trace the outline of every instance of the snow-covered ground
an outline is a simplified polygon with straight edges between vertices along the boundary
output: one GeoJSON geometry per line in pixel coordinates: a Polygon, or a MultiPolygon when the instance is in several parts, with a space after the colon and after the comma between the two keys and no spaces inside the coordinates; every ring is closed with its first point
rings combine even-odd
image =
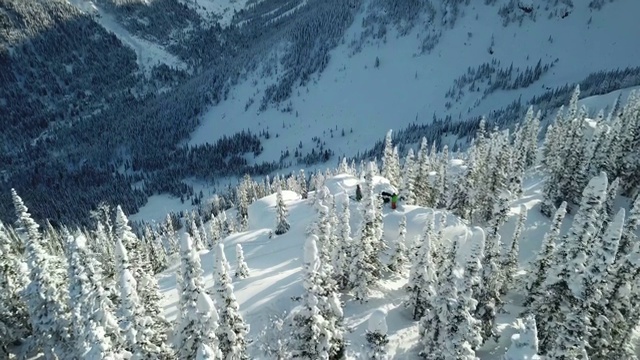
{"type": "Polygon", "coordinates": [[[157,65],[164,64],[179,69],[187,70],[187,65],[174,55],[165,50],[162,46],[144,39],[138,37],[132,34],[116,21],[113,16],[103,11],[95,1],[91,0],[66,0],[70,3],[82,11],[86,13],[94,15],[94,20],[108,31],[116,35],[121,42],[135,51],[137,58],[137,63],[140,70],[145,72],[145,74],[149,74],[152,68],[157,65]]]}
{"type": "Polygon", "coordinates": [[[639,86],[629,88],[617,90],[610,93],[598,96],[594,96],[585,98],[579,101],[580,106],[585,106],[590,110],[589,116],[594,117],[602,108],[606,116],[616,100],[619,96],[622,104],[626,103],[627,98],[634,92],[640,91],[640,86],[639,86]]]}
{"type": "MultiPolygon", "coordinates": [[[[252,204],[249,209],[249,231],[234,234],[223,240],[226,256],[235,270],[235,244],[242,244],[246,261],[251,271],[249,278],[234,281],[234,288],[243,317],[250,326],[250,336],[254,342],[250,349],[251,359],[266,359],[259,349],[261,331],[268,328],[273,332],[272,317],[288,312],[298,304],[291,299],[302,294],[302,260],[306,229],[317,217],[310,200],[304,200],[296,193],[286,191],[282,193],[289,210],[290,231],[283,235],[269,238],[269,234],[275,227],[275,195],[268,196],[252,204]]],[[[385,278],[366,304],[350,300],[349,295],[341,295],[345,304],[345,324],[353,331],[347,334],[351,350],[361,351],[366,341],[364,335],[368,325],[368,319],[375,310],[382,309],[387,312],[388,333],[390,337],[389,351],[394,359],[418,359],[418,326],[401,304],[406,295],[403,287],[407,282],[408,271],[402,276],[385,278]]],[[[503,239],[511,239],[521,204],[529,210],[520,253],[521,269],[534,258],[544,235],[549,227],[549,220],[541,215],[538,210],[542,182],[533,170],[525,181],[525,192],[522,198],[511,205],[510,219],[501,231],[503,239]]],[[[397,239],[398,225],[403,215],[407,217],[407,246],[422,232],[429,209],[416,206],[400,206],[396,211],[384,206],[384,237],[390,245],[397,239]]],[[[512,314],[501,314],[498,319],[501,336],[497,344],[489,343],[477,353],[482,360],[498,359],[510,345],[511,335],[515,332],[518,309],[509,304],[507,299],[506,311],[512,310],[512,314]]],[[[176,316],[177,296],[175,279],[178,263],[159,276],[159,283],[164,296],[164,304],[167,316],[172,319],[176,316]]],[[[343,193],[352,194],[357,179],[343,174],[327,180],[330,190],[336,195],[343,193]]],[[[201,256],[207,288],[213,285],[214,252],[202,251],[201,256]]],[[[447,216],[447,225],[451,231],[458,231],[466,226],[453,215],[440,211],[435,211],[437,225],[441,215],[447,216]]],[[[359,203],[351,202],[351,219],[352,231],[356,234],[361,217],[358,208],[359,203]]],[[[565,222],[565,232],[572,219],[568,216],[565,222]]],[[[623,199],[618,205],[629,206],[623,199]]]]}
{"type": "Polygon", "coordinates": [[[286,114],[273,108],[258,114],[262,91],[276,80],[255,74],[231,90],[229,99],[210,109],[202,118],[202,124],[192,135],[191,144],[202,144],[247,128],[257,131],[268,128],[281,136],[264,141],[264,152],[255,161],[277,160],[283,150],[293,151],[301,140],[304,153],[313,147],[312,137],[318,136],[338,155],[351,155],[371,147],[373,139],[381,139],[389,128],[400,129],[413,122],[429,123],[434,113],[440,118],[450,113],[455,120],[460,115],[483,115],[506,105],[521,96],[523,101],[557,86],[580,81],[590,72],[636,66],[640,53],[635,35],[640,29],[635,15],[640,12],[640,2],[633,0],[619,0],[606,5],[600,12],[591,12],[585,1],[574,1],[574,10],[567,18],[538,16],[536,22],[526,21],[519,27],[516,23],[503,28],[496,9],[479,2],[468,8],[466,15],[458,20],[454,29],[445,31],[439,45],[429,55],[415,55],[419,47],[418,30],[400,39],[390,30],[386,42],[370,43],[353,56],[350,41],[361,36],[363,13],[358,16],[344,38],[345,42],[332,51],[328,68],[306,87],[294,89],[291,101],[294,111],[286,114]],[[494,58],[500,60],[503,67],[533,67],[540,58],[544,64],[558,60],[554,67],[537,82],[528,88],[515,91],[499,91],[490,95],[468,114],[467,110],[481,95],[468,92],[447,111],[445,93],[453,84],[453,80],[465,73],[468,67],[475,67],[494,58]],[[493,56],[487,50],[493,37],[495,42],[493,56]],[[255,101],[246,112],[244,107],[252,97],[255,101]],[[381,59],[379,68],[374,67],[375,57],[381,59]],[[340,136],[343,128],[346,132],[345,137],[340,136]],[[333,139],[328,129],[334,129],[333,139]]]}

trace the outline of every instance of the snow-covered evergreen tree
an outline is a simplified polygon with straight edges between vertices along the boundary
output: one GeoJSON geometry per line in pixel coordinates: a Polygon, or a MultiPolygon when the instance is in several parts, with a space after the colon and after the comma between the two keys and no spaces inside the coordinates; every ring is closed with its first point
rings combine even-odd
{"type": "Polygon", "coordinates": [[[418,154],[415,166],[415,172],[413,189],[416,197],[416,205],[429,206],[433,206],[433,188],[430,180],[431,164],[428,152],[428,144],[426,138],[423,137],[418,154]]]}
{"type": "Polygon", "coordinates": [[[179,252],[179,247],[176,232],[173,225],[173,221],[170,214],[167,214],[165,221],[162,226],[163,228],[164,241],[167,251],[169,255],[175,254],[179,252]]]}
{"type": "Polygon", "coordinates": [[[307,199],[309,190],[307,179],[304,169],[301,169],[298,176],[298,181],[300,188],[300,194],[302,198],[303,199],[307,199]]]}
{"type": "Polygon", "coordinates": [[[542,245],[536,258],[531,267],[528,277],[526,288],[528,294],[524,304],[526,306],[543,301],[544,295],[542,288],[548,275],[548,273],[553,263],[555,253],[556,243],[559,238],[562,223],[566,214],[567,203],[564,201],[556,211],[550,228],[543,240],[542,245]]]}
{"type": "Polygon", "coordinates": [[[407,250],[405,242],[406,242],[407,225],[407,221],[406,216],[403,215],[400,221],[399,226],[398,236],[396,240],[393,245],[393,253],[389,262],[388,268],[393,272],[398,273],[402,272],[407,261],[407,250]]]}
{"type": "Polygon", "coordinates": [[[416,250],[418,251],[414,259],[411,267],[409,279],[406,288],[408,294],[408,298],[405,304],[411,311],[414,320],[420,320],[430,309],[432,300],[436,293],[436,287],[437,283],[435,265],[432,258],[433,254],[434,228],[434,213],[429,211],[420,245],[416,250]]]}
{"type": "Polygon", "coordinates": [[[347,161],[347,157],[342,157],[340,161],[340,163],[338,167],[338,173],[341,174],[349,174],[350,170],[349,165],[347,161]]]}
{"type": "MultiPolygon", "coordinates": [[[[169,330],[169,323],[164,316],[161,304],[162,297],[157,280],[153,273],[147,254],[148,250],[132,231],[127,218],[119,205],[116,210],[115,235],[125,248],[127,252],[127,268],[135,279],[136,289],[135,295],[140,303],[139,307],[141,319],[144,323],[144,332],[145,352],[147,356],[165,358],[172,356],[172,352],[167,343],[167,334],[169,330]]],[[[119,275],[122,283],[122,274],[119,275]]]]}
{"type": "MultiPolygon", "coordinates": [[[[475,312],[478,302],[473,295],[474,286],[478,283],[479,277],[472,273],[462,275],[457,275],[449,281],[455,281],[457,290],[456,299],[452,317],[447,328],[448,332],[451,336],[447,335],[451,351],[462,359],[478,359],[475,355],[475,351],[482,343],[482,330],[480,321],[473,316],[475,312]]],[[[452,245],[452,255],[455,248],[455,255],[458,256],[458,251],[460,244],[467,241],[468,234],[455,238],[452,245]]],[[[454,259],[449,261],[447,265],[455,269],[451,274],[455,274],[458,266],[454,259]]],[[[478,261],[477,254],[473,253],[467,257],[471,260],[476,259],[476,264],[478,261]]]]}
{"type": "Polygon", "coordinates": [[[349,196],[344,196],[342,202],[342,211],[339,218],[338,228],[336,232],[337,238],[334,256],[334,275],[337,283],[338,289],[343,290],[347,289],[349,282],[349,268],[351,263],[353,240],[351,236],[350,218],[351,218],[349,206],[350,206],[349,196]]]}
{"type": "MultiPolygon", "coordinates": [[[[318,307],[329,328],[332,329],[331,333],[327,334],[331,348],[330,353],[330,358],[340,358],[344,351],[344,327],[342,322],[343,318],[342,306],[338,296],[338,285],[335,279],[335,273],[332,256],[336,250],[336,240],[335,231],[337,219],[335,215],[335,200],[332,195],[326,195],[315,204],[318,210],[318,222],[316,225],[317,243],[320,247],[320,268],[315,278],[318,288],[318,307]]],[[[324,185],[320,191],[326,194],[330,194],[328,189],[324,185]]]]}
{"type": "Polygon", "coordinates": [[[20,339],[27,337],[31,331],[29,316],[25,302],[21,299],[20,295],[29,282],[28,274],[19,246],[11,241],[7,230],[2,222],[0,222],[0,347],[9,345],[20,339]]]}
{"type": "Polygon", "coordinates": [[[384,148],[383,161],[382,172],[381,174],[384,178],[388,179],[393,186],[398,187],[400,179],[399,178],[399,164],[397,160],[397,151],[394,157],[394,148],[392,142],[392,132],[393,131],[389,130],[385,138],[385,144],[384,148]]]}
{"type": "MultiPolygon", "coordinates": [[[[510,161],[511,165],[509,177],[509,191],[513,194],[515,198],[519,198],[523,191],[523,183],[522,185],[526,164],[527,138],[525,133],[525,129],[521,128],[516,131],[515,142],[510,161]]],[[[533,111],[530,107],[525,119],[525,121],[533,115],[533,111]]]]}
{"type": "Polygon", "coordinates": [[[249,269],[244,258],[243,250],[241,244],[237,244],[236,247],[236,256],[237,262],[235,274],[235,277],[241,279],[247,278],[249,275],[249,269]]]}
{"type": "Polygon", "coordinates": [[[640,192],[636,197],[633,204],[623,231],[619,245],[619,249],[616,255],[616,260],[620,259],[631,253],[632,253],[637,237],[636,232],[640,224],[640,192]]]}
{"type": "Polygon", "coordinates": [[[519,332],[511,336],[511,345],[504,356],[502,360],[537,360],[541,359],[538,353],[538,347],[537,330],[534,316],[527,316],[523,323],[519,318],[519,332]]]}
{"type": "Polygon", "coordinates": [[[474,227],[472,233],[470,240],[470,255],[467,259],[464,271],[464,275],[467,282],[467,286],[471,286],[471,294],[472,298],[477,300],[481,293],[482,277],[481,279],[482,269],[482,263],[484,258],[485,238],[484,230],[480,227],[474,227]]]}
{"type": "Polygon", "coordinates": [[[350,283],[356,299],[362,302],[367,300],[370,287],[374,285],[380,278],[383,265],[380,258],[380,254],[386,249],[386,245],[382,240],[382,216],[377,199],[373,192],[373,162],[370,162],[366,176],[365,186],[363,186],[363,198],[362,202],[363,222],[360,229],[358,238],[354,241],[354,245],[352,253],[353,258],[350,268],[350,283]]]}
{"type": "Polygon", "coordinates": [[[116,241],[116,256],[117,260],[116,267],[119,280],[118,284],[121,299],[119,312],[120,324],[124,338],[125,349],[132,354],[132,358],[137,359],[145,359],[147,355],[146,348],[150,345],[149,334],[145,329],[144,312],[136,289],[137,283],[132,272],[130,270],[130,263],[126,248],[122,243],[121,239],[118,237],[116,241]]]}
{"type": "Polygon", "coordinates": [[[123,341],[115,314],[115,309],[102,283],[102,273],[100,264],[93,253],[88,249],[85,236],[77,231],[75,236],[68,236],[67,252],[69,268],[69,297],[75,331],[76,351],[77,358],[117,359],[128,356],[123,347],[123,341]]]}
{"type": "Polygon", "coordinates": [[[510,248],[502,265],[503,276],[502,277],[503,281],[500,294],[505,295],[510,288],[513,288],[514,282],[514,276],[518,269],[518,259],[520,242],[522,238],[528,211],[525,205],[520,205],[520,212],[514,233],[510,248]]]}
{"type": "Polygon", "coordinates": [[[386,321],[386,311],[379,309],[371,313],[368,322],[368,328],[366,332],[367,347],[366,356],[365,358],[371,360],[385,360],[390,359],[385,348],[389,341],[387,331],[388,333],[388,327],[386,321]]]}
{"type": "Polygon", "coordinates": [[[571,229],[565,240],[559,261],[559,269],[548,282],[546,290],[549,294],[541,305],[537,307],[536,320],[543,335],[541,343],[541,352],[551,358],[586,358],[588,345],[588,309],[582,305],[585,301],[584,283],[588,277],[586,273],[587,266],[586,259],[591,256],[590,246],[597,231],[596,226],[603,207],[607,188],[607,178],[605,172],[592,179],[584,190],[580,208],[574,218],[571,229]]]}
{"type": "Polygon", "coordinates": [[[321,296],[318,292],[319,287],[317,275],[321,268],[319,253],[317,246],[317,236],[311,235],[305,244],[304,251],[304,263],[303,267],[304,275],[304,280],[303,284],[305,292],[302,298],[302,304],[294,314],[290,344],[292,358],[297,358],[309,360],[326,360],[330,359],[331,348],[330,337],[331,329],[328,328],[328,322],[324,318],[319,307],[319,297],[321,296]]]}
{"type": "Polygon", "coordinates": [[[74,340],[70,331],[70,313],[66,299],[68,295],[67,291],[68,287],[65,281],[66,275],[63,268],[58,268],[59,262],[45,250],[43,243],[45,242],[39,230],[39,226],[32,218],[23,202],[14,189],[11,189],[12,197],[17,216],[18,233],[22,237],[24,242],[30,282],[23,291],[22,295],[25,300],[34,336],[30,347],[40,349],[47,359],[66,358],[73,358],[74,340]]]}
{"type": "Polygon", "coordinates": [[[399,197],[403,200],[405,204],[410,205],[414,205],[416,201],[416,196],[414,190],[415,166],[415,157],[413,149],[409,148],[408,152],[405,159],[402,169],[402,174],[400,188],[400,192],[399,197]]]}
{"type": "Polygon", "coordinates": [[[290,229],[290,225],[287,219],[288,211],[286,205],[283,200],[281,187],[278,185],[276,188],[277,195],[276,206],[276,224],[275,235],[281,235],[285,233],[290,229]]]}
{"type": "Polygon", "coordinates": [[[252,182],[250,176],[246,173],[243,180],[237,188],[236,190],[237,206],[237,223],[240,224],[240,231],[246,231],[248,223],[248,209],[250,202],[250,195],[249,193],[252,186],[252,182]]]}
{"type": "Polygon", "coordinates": [[[427,359],[442,360],[453,358],[469,360],[476,359],[474,348],[478,346],[482,340],[477,320],[471,315],[476,302],[471,295],[472,290],[469,282],[460,279],[459,270],[456,259],[460,243],[464,237],[456,236],[447,252],[444,271],[438,281],[437,290],[432,302],[432,307],[420,321],[421,342],[424,347],[421,355],[427,359]]]}
{"type": "Polygon", "coordinates": [[[202,238],[200,230],[196,222],[195,218],[196,214],[194,212],[190,218],[190,219],[187,223],[187,229],[193,240],[194,246],[198,251],[205,249],[205,239],[202,238]]]}
{"type": "Polygon", "coordinates": [[[525,121],[524,129],[525,143],[525,157],[524,155],[525,163],[525,169],[530,168],[537,163],[538,151],[538,138],[540,131],[540,124],[541,112],[539,109],[535,116],[529,122],[525,121]]]}
{"type": "Polygon", "coordinates": [[[209,241],[207,245],[209,250],[214,250],[218,245],[221,241],[221,225],[217,216],[212,216],[208,224],[209,230],[209,241]]]}
{"type": "Polygon", "coordinates": [[[219,326],[216,333],[220,345],[220,349],[225,359],[241,360],[248,359],[246,347],[246,336],[248,329],[239,311],[239,306],[233,291],[233,287],[231,279],[229,275],[229,266],[225,256],[223,243],[217,247],[216,256],[216,276],[215,284],[216,302],[219,314],[219,326]]]}
{"type": "Polygon", "coordinates": [[[503,273],[501,267],[501,237],[498,231],[506,219],[508,207],[508,192],[501,192],[499,198],[495,204],[494,213],[486,239],[485,256],[482,263],[482,285],[479,296],[475,316],[482,321],[483,333],[483,338],[485,341],[491,337],[496,336],[495,331],[495,318],[497,314],[497,310],[502,306],[502,300],[500,294],[503,281],[503,273]]]}
{"type": "Polygon", "coordinates": [[[614,210],[614,202],[616,199],[618,194],[620,183],[620,179],[618,176],[608,187],[605,201],[604,206],[605,215],[600,219],[600,223],[598,226],[602,230],[606,229],[608,224],[615,215],[614,210]]]}
{"type": "Polygon", "coordinates": [[[443,208],[447,206],[449,202],[448,196],[450,192],[449,189],[448,169],[449,165],[449,157],[448,146],[444,145],[440,158],[437,164],[437,177],[436,184],[434,188],[434,204],[439,208],[443,208]]]}
{"type": "Polygon", "coordinates": [[[181,251],[179,308],[180,312],[179,322],[176,327],[176,332],[174,338],[174,346],[178,359],[192,359],[206,355],[213,359],[221,359],[215,332],[218,326],[218,315],[214,305],[206,291],[202,276],[203,272],[199,256],[195,250],[190,236],[186,232],[183,237],[181,251]],[[201,354],[206,349],[206,353],[201,354]]]}
{"type": "Polygon", "coordinates": [[[593,255],[588,259],[583,292],[584,301],[583,306],[587,309],[590,323],[588,331],[589,339],[589,346],[588,351],[591,358],[607,358],[612,352],[611,344],[613,343],[612,332],[613,319],[615,319],[617,314],[610,312],[615,303],[616,297],[608,298],[610,291],[607,281],[611,273],[622,232],[624,224],[625,211],[623,207],[617,213],[608,226],[599,243],[594,246],[593,255]]]}

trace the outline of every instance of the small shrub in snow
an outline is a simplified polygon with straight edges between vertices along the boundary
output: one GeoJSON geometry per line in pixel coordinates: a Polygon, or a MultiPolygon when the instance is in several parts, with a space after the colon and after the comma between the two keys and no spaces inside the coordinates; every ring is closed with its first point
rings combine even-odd
{"type": "Polygon", "coordinates": [[[386,351],[386,346],[389,341],[387,333],[388,329],[386,321],[386,312],[381,309],[376,310],[370,315],[368,323],[368,329],[366,332],[367,346],[366,359],[375,360],[383,360],[390,359],[386,351]]]}
{"type": "Polygon", "coordinates": [[[236,252],[237,264],[235,273],[235,277],[241,279],[247,278],[249,275],[249,270],[244,258],[243,251],[241,244],[237,244],[236,247],[236,252]]]}

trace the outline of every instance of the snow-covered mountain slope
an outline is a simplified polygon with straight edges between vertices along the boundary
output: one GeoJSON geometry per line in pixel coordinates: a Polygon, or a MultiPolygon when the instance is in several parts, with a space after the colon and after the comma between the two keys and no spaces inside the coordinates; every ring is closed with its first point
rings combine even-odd
{"type": "Polygon", "coordinates": [[[267,77],[260,71],[251,74],[247,80],[231,90],[227,100],[212,108],[203,116],[200,128],[192,135],[191,144],[214,142],[219,137],[247,129],[258,131],[267,129],[278,136],[265,141],[263,154],[254,160],[278,160],[282,152],[288,149],[292,152],[301,142],[305,153],[313,147],[313,137],[318,137],[338,155],[352,155],[369,147],[372,138],[377,139],[389,128],[400,129],[413,122],[429,123],[434,115],[440,118],[450,115],[454,119],[487,114],[520,98],[525,101],[552,88],[579,81],[592,72],[638,65],[640,53],[634,34],[640,29],[634,15],[640,11],[640,3],[633,0],[619,0],[607,4],[599,12],[589,8],[587,2],[575,2],[571,12],[559,11],[548,16],[543,4],[535,6],[535,21],[527,17],[520,23],[512,23],[504,28],[497,10],[502,2],[492,5],[476,2],[463,9],[465,14],[458,19],[453,29],[443,30],[440,41],[430,53],[419,54],[424,31],[416,26],[407,36],[400,36],[390,25],[383,40],[367,40],[361,50],[356,51],[353,43],[359,44],[368,10],[360,13],[338,47],[332,51],[327,69],[306,86],[294,89],[291,99],[278,108],[291,108],[285,112],[271,108],[262,112],[258,111],[263,91],[277,80],[282,73],[267,77]],[[527,68],[534,68],[538,62],[551,68],[529,87],[513,90],[498,90],[483,97],[487,82],[482,80],[475,81],[476,92],[469,91],[470,84],[465,83],[461,95],[457,90],[455,96],[446,96],[454,81],[472,69],[498,60],[497,70],[507,70],[513,64],[513,77],[527,68]]]}
{"type": "MultiPolygon", "coordinates": [[[[166,212],[177,212],[193,210],[194,205],[182,202],[174,196],[163,194],[150,197],[148,203],[136,213],[131,215],[131,219],[135,221],[160,222],[164,220],[166,212]]],[[[587,97],[579,101],[580,106],[585,106],[590,116],[594,117],[601,110],[608,112],[618,97],[624,102],[634,90],[640,90],[640,87],[632,87],[611,92],[607,94],[587,97]]],[[[334,131],[334,137],[325,136],[324,140],[329,148],[340,147],[346,140],[348,147],[353,141],[353,147],[348,151],[353,151],[357,145],[366,148],[370,147],[371,142],[385,133],[377,133],[364,127],[359,130],[359,134],[353,134],[349,131],[344,132],[347,140],[340,135],[340,131],[334,131]]],[[[267,152],[270,148],[272,153],[264,156],[280,156],[279,143],[288,142],[287,131],[294,131],[296,127],[292,125],[288,128],[277,127],[276,133],[284,134],[275,139],[264,141],[268,145],[267,152]]],[[[206,194],[205,198],[209,199],[215,194],[215,187],[207,182],[190,180],[188,183],[193,186],[196,191],[202,191],[206,194]]],[[[308,170],[321,169],[326,167],[323,163],[317,166],[301,167],[308,170]]],[[[220,188],[223,184],[233,184],[237,182],[232,179],[225,179],[224,183],[218,183],[216,188],[220,188]]],[[[594,123],[590,120],[589,125],[591,130],[594,123]]],[[[347,152],[346,156],[351,156],[354,152],[347,152]]],[[[294,148],[298,145],[294,145],[288,149],[294,148]]],[[[227,124],[233,125],[234,121],[227,124]]]]}
{"type": "Polygon", "coordinates": [[[108,31],[116,35],[121,42],[135,51],[137,58],[138,67],[148,75],[153,67],[161,64],[165,64],[171,67],[184,70],[187,68],[186,64],[177,57],[166,50],[162,45],[143,39],[132,34],[114,19],[114,16],[103,10],[99,4],[93,0],[66,0],[70,3],[85,13],[90,14],[94,16],[94,20],[108,31]]]}

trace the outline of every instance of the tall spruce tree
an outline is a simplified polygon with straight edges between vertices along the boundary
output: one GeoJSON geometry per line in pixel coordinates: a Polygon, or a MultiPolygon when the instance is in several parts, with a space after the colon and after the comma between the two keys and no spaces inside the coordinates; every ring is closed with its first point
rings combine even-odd
{"type": "Polygon", "coordinates": [[[513,288],[514,282],[514,276],[518,269],[519,244],[522,238],[528,211],[525,205],[520,205],[520,212],[512,240],[510,248],[502,265],[503,277],[502,275],[503,281],[501,289],[501,295],[505,295],[510,288],[513,288]]]}
{"type": "Polygon", "coordinates": [[[408,152],[405,159],[402,169],[402,173],[399,198],[403,199],[404,203],[408,205],[414,205],[416,201],[416,197],[414,189],[415,167],[415,157],[413,149],[409,148],[408,152]]]}
{"type": "Polygon", "coordinates": [[[249,269],[245,260],[243,250],[241,244],[237,244],[236,247],[236,255],[237,263],[235,273],[235,277],[239,279],[243,279],[248,277],[249,275],[249,269]]]}
{"type": "Polygon", "coordinates": [[[337,283],[338,289],[343,290],[347,289],[349,284],[349,268],[353,257],[352,253],[353,249],[353,240],[351,236],[351,232],[350,221],[351,217],[350,212],[350,202],[348,196],[344,196],[342,202],[342,210],[336,233],[337,237],[337,244],[334,255],[334,275],[337,283]]]}
{"type": "Polygon", "coordinates": [[[73,358],[73,346],[74,342],[70,328],[70,313],[67,301],[68,296],[65,269],[59,267],[60,262],[46,251],[44,245],[46,239],[43,239],[39,230],[39,226],[32,218],[23,202],[14,189],[11,189],[12,197],[17,216],[18,233],[22,238],[24,242],[30,282],[23,291],[22,295],[26,302],[30,321],[34,336],[29,347],[41,350],[47,359],[66,358],[73,358]]]}
{"type": "Polygon", "coordinates": [[[69,282],[70,306],[74,323],[76,346],[76,357],[83,358],[118,359],[128,356],[123,347],[124,340],[121,335],[115,314],[115,309],[102,282],[103,276],[100,263],[96,260],[96,255],[89,250],[85,236],[78,231],[74,236],[68,236],[67,251],[69,270],[69,282]]]}
{"type": "Polygon", "coordinates": [[[583,306],[587,308],[590,323],[588,328],[589,344],[588,350],[590,358],[607,358],[613,351],[611,345],[614,340],[612,336],[612,320],[618,315],[611,312],[616,298],[607,297],[610,291],[607,281],[612,270],[623,229],[625,213],[625,209],[620,209],[608,226],[600,241],[593,249],[593,256],[588,259],[583,293],[584,301],[583,306]]]}
{"type": "Polygon", "coordinates": [[[318,273],[321,269],[320,257],[317,245],[317,236],[311,235],[306,241],[304,249],[304,263],[303,267],[304,275],[304,280],[303,284],[305,292],[302,298],[302,304],[297,310],[293,316],[293,323],[290,344],[292,358],[306,359],[310,360],[321,359],[327,360],[330,359],[331,350],[330,335],[331,331],[329,324],[323,316],[322,312],[319,306],[320,299],[318,273]]]}
{"type": "Polygon", "coordinates": [[[229,272],[229,265],[226,259],[223,243],[217,247],[216,256],[216,275],[215,286],[216,302],[219,314],[219,325],[216,331],[216,335],[220,343],[219,347],[225,359],[242,360],[248,359],[246,336],[248,329],[239,311],[239,306],[233,291],[233,287],[229,272]]]}
{"type": "Polygon", "coordinates": [[[471,286],[471,297],[477,301],[481,293],[482,279],[481,277],[482,273],[482,263],[484,258],[485,240],[485,235],[484,230],[480,227],[474,227],[472,233],[470,240],[470,256],[467,258],[464,270],[464,275],[468,282],[467,286],[471,286]]]}
{"type": "Polygon", "coordinates": [[[526,288],[528,294],[524,302],[525,307],[535,303],[540,303],[544,297],[544,291],[543,287],[549,271],[552,266],[556,248],[556,243],[559,239],[562,223],[566,214],[567,203],[563,202],[557,210],[553,218],[552,224],[549,230],[544,237],[541,247],[536,258],[532,264],[529,273],[526,288]]]}
{"type": "Polygon", "coordinates": [[[390,181],[393,186],[398,187],[400,179],[399,178],[399,163],[397,159],[397,151],[394,156],[394,148],[392,142],[392,132],[393,131],[389,130],[385,138],[385,142],[383,158],[383,164],[382,171],[381,175],[390,181]]]}
{"type": "MultiPolygon", "coordinates": [[[[219,354],[216,334],[218,315],[213,303],[206,292],[202,276],[203,272],[199,255],[195,250],[191,237],[186,232],[182,239],[180,272],[181,284],[179,297],[180,321],[177,325],[174,340],[174,346],[177,357],[181,359],[192,359],[197,358],[199,352],[206,349],[208,353],[219,354]]],[[[222,357],[212,357],[217,359],[222,357]]]]}
{"type": "Polygon", "coordinates": [[[437,281],[435,267],[432,257],[433,253],[434,229],[434,217],[433,212],[428,213],[424,231],[420,242],[420,246],[416,249],[419,251],[413,260],[408,281],[406,288],[408,295],[405,305],[410,309],[414,320],[419,320],[429,311],[433,298],[436,294],[437,281]]]}
{"type": "Polygon", "coordinates": [[[405,265],[407,262],[407,250],[405,242],[406,242],[407,224],[407,220],[405,215],[403,215],[400,221],[399,225],[398,236],[396,240],[393,244],[393,252],[388,265],[389,270],[396,273],[402,273],[405,265]]]}
{"type": "Polygon", "coordinates": [[[23,258],[19,244],[15,244],[10,238],[7,228],[0,221],[0,347],[9,345],[23,338],[26,338],[31,332],[31,328],[29,316],[26,305],[20,295],[29,282],[23,258]]]}
{"type": "Polygon", "coordinates": [[[167,344],[167,334],[169,330],[169,323],[164,316],[161,304],[162,297],[157,280],[154,275],[148,256],[148,247],[137,238],[128,224],[128,220],[121,207],[117,206],[116,214],[115,234],[127,251],[128,268],[135,280],[137,300],[140,302],[139,309],[144,320],[145,342],[150,343],[144,345],[147,356],[162,358],[171,358],[172,350],[167,344]]]}
{"type": "Polygon", "coordinates": [[[290,229],[290,225],[287,219],[288,211],[283,199],[282,194],[282,190],[279,184],[276,188],[276,192],[277,196],[276,201],[276,224],[275,235],[281,235],[285,233],[290,229]]]}
{"type": "Polygon", "coordinates": [[[581,305],[586,301],[584,289],[585,282],[588,277],[585,271],[587,267],[586,260],[592,253],[590,249],[593,238],[598,230],[596,226],[603,207],[607,188],[607,178],[605,173],[601,173],[598,177],[593,178],[584,190],[580,208],[574,218],[571,229],[565,240],[559,269],[548,282],[547,289],[548,295],[543,303],[536,310],[537,320],[544,336],[541,343],[541,351],[549,357],[565,359],[587,357],[587,341],[588,317],[587,308],[581,305]]]}
{"type": "Polygon", "coordinates": [[[358,238],[354,241],[354,245],[352,253],[353,259],[351,262],[350,283],[356,299],[362,302],[367,300],[370,287],[377,283],[381,276],[382,266],[380,255],[386,249],[386,245],[382,239],[382,214],[376,198],[373,191],[373,164],[371,161],[368,168],[363,189],[364,196],[362,201],[363,223],[360,229],[358,238]]]}
{"type": "Polygon", "coordinates": [[[149,355],[147,351],[152,345],[149,338],[151,334],[145,327],[145,322],[144,311],[140,302],[137,291],[137,283],[132,272],[129,270],[131,266],[128,254],[126,248],[119,237],[116,239],[116,269],[119,280],[118,285],[121,300],[119,312],[120,324],[124,338],[124,342],[125,350],[131,353],[133,359],[147,359],[149,355]]]}

